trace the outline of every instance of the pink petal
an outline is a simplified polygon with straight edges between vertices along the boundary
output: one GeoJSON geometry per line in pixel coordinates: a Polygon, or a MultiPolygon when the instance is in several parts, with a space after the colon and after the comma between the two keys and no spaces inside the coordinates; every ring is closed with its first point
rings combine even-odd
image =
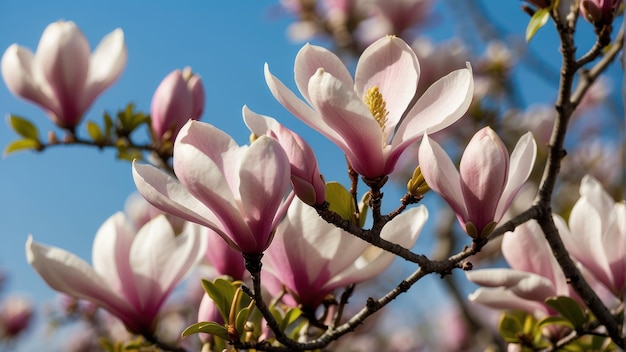
{"type": "Polygon", "coordinates": [[[118,212],[107,219],[100,227],[94,239],[92,251],[92,260],[94,269],[100,276],[104,278],[114,292],[125,299],[129,304],[135,307],[140,307],[140,298],[137,292],[137,288],[130,263],[130,252],[131,246],[135,238],[135,231],[129,227],[124,213],[118,212]]]}
{"type": "Polygon", "coordinates": [[[479,285],[489,287],[504,287],[519,297],[524,299],[531,300],[543,303],[546,298],[556,295],[555,288],[550,280],[537,274],[530,273],[517,270],[505,269],[483,269],[479,270],[466,272],[466,275],[469,280],[479,285]]]}
{"type": "Polygon", "coordinates": [[[46,246],[33,241],[30,235],[26,243],[26,255],[29,263],[47,283],[53,289],[71,296],[87,300],[103,307],[127,323],[135,320],[133,308],[107,286],[107,282],[86,262],[73,254],[59,248],[46,246]]]}
{"type": "Polygon", "coordinates": [[[196,264],[204,255],[207,243],[207,238],[197,233],[184,232],[176,235],[168,221],[164,215],[160,215],[150,221],[139,230],[130,250],[130,261],[134,274],[134,279],[138,289],[141,303],[137,308],[141,308],[142,314],[156,316],[160,307],[169,294],[180,281],[189,274],[196,264]]]}
{"type": "Polygon", "coordinates": [[[499,221],[507,210],[521,188],[528,178],[533,168],[536,156],[536,143],[530,131],[519,139],[510,157],[509,161],[510,165],[509,169],[507,182],[497,207],[494,220],[499,221]]]}
{"type": "Polygon", "coordinates": [[[468,296],[469,301],[479,303],[494,309],[501,310],[520,310],[528,312],[538,317],[548,315],[548,309],[543,305],[537,302],[523,299],[515,295],[511,292],[503,288],[480,288],[468,296]]]}
{"type": "Polygon", "coordinates": [[[177,179],[173,178],[163,171],[151,165],[144,165],[133,162],[133,177],[138,190],[147,201],[163,211],[182,218],[208,227],[220,234],[233,248],[237,248],[236,246],[224,231],[216,215],[201,202],[188,192],[177,179]]]}
{"type": "Polygon", "coordinates": [[[418,158],[422,173],[429,187],[442,197],[459,217],[464,221],[462,225],[464,227],[467,220],[467,212],[460,184],[460,176],[452,161],[438,143],[430,139],[426,134],[419,148],[419,156],[418,158]]]}
{"type": "Polygon", "coordinates": [[[72,22],[59,21],[49,25],[44,31],[40,40],[35,56],[35,64],[40,67],[50,87],[53,94],[59,103],[60,110],[55,112],[63,125],[74,126],[83,114],[80,101],[82,96],[89,70],[89,63],[90,49],[88,41],[78,27],[72,22]]]}
{"type": "Polygon", "coordinates": [[[435,82],[419,99],[409,112],[401,123],[393,139],[392,148],[400,153],[409,145],[419,139],[425,133],[432,133],[446,128],[463,116],[467,110],[471,102],[474,86],[472,71],[468,63],[466,69],[456,70],[435,82]]]}
{"type": "Polygon", "coordinates": [[[533,273],[548,278],[554,285],[558,294],[566,294],[562,290],[565,283],[565,279],[560,267],[554,258],[547,242],[540,227],[536,221],[532,220],[517,227],[514,232],[507,233],[503,236],[502,245],[502,252],[507,262],[513,269],[533,273]]]}
{"type": "MultiPolygon", "coordinates": [[[[263,251],[269,243],[270,237],[273,231],[273,218],[283,202],[283,198],[290,184],[290,165],[288,157],[276,140],[266,136],[261,136],[252,144],[241,160],[240,176],[240,186],[239,190],[243,212],[251,232],[256,240],[256,244],[250,243],[250,249],[256,249],[252,253],[263,251]]],[[[246,253],[243,242],[239,247],[246,253]]]]}
{"type": "Polygon", "coordinates": [[[414,52],[402,39],[394,36],[386,36],[376,41],[364,50],[358,62],[355,74],[355,88],[359,96],[364,97],[368,89],[377,86],[386,103],[386,107],[389,113],[387,117],[386,130],[393,131],[407,109],[415,94],[420,73],[420,67],[414,52]]]}
{"type": "Polygon", "coordinates": [[[338,145],[346,154],[353,168],[361,175],[367,177],[374,177],[383,176],[383,170],[385,165],[382,152],[383,142],[382,129],[374,119],[370,111],[352,89],[346,86],[330,74],[320,69],[311,79],[309,83],[310,100],[327,126],[342,136],[346,146],[338,145]]]}
{"type": "Polygon", "coordinates": [[[309,95],[308,86],[310,78],[315,75],[318,69],[321,68],[330,73],[348,87],[352,87],[354,83],[351,75],[344,64],[339,57],[329,50],[320,46],[311,45],[307,43],[301,48],[296,57],[294,67],[294,77],[297,86],[304,98],[309,102],[311,102],[309,95]]]}
{"type": "MultiPolygon", "coordinates": [[[[370,245],[363,253],[344,270],[333,277],[325,286],[329,288],[337,288],[353,283],[363,282],[375,277],[388,268],[396,257],[392,254],[370,245]]],[[[413,247],[428,217],[428,212],[425,205],[410,209],[402,214],[386,225],[381,232],[381,237],[389,241],[409,249],[413,247]]]]}
{"type": "Polygon", "coordinates": [[[36,68],[33,64],[34,59],[34,55],[29,49],[13,44],[5,52],[2,57],[2,75],[7,86],[12,93],[18,96],[31,101],[35,103],[45,110],[58,112],[58,104],[50,95],[51,93],[50,88],[36,68]]]}
{"type": "Polygon", "coordinates": [[[187,191],[208,208],[215,215],[237,245],[241,245],[233,236],[237,236],[245,242],[249,241],[252,236],[248,227],[241,215],[239,194],[240,180],[239,170],[242,162],[239,158],[246,148],[237,146],[230,136],[218,129],[206,123],[190,120],[180,131],[174,146],[174,169],[178,178],[187,191]]]}
{"type": "Polygon", "coordinates": [[[267,63],[265,66],[265,76],[266,82],[273,95],[278,101],[282,105],[296,117],[307,125],[320,133],[330,140],[342,149],[347,148],[343,138],[334,130],[330,127],[320,118],[319,114],[303,101],[296,97],[294,93],[286,87],[283,83],[270,73],[267,63]]]}
{"type": "Polygon", "coordinates": [[[125,67],[127,59],[127,50],[124,40],[124,34],[121,29],[117,28],[102,39],[89,58],[89,69],[85,85],[85,89],[81,98],[81,110],[86,111],[90,106],[98,95],[106,89],[118,79],[125,67]]]}
{"type": "Polygon", "coordinates": [[[489,127],[485,127],[477,132],[469,142],[462,156],[460,167],[461,190],[468,214],[467,220],[471,221],[477,228],[479,233],[491,222],[496,221],[495,212],[506,182],[509,164],[509,156],[505,146],[496,133],[489,127]]]}

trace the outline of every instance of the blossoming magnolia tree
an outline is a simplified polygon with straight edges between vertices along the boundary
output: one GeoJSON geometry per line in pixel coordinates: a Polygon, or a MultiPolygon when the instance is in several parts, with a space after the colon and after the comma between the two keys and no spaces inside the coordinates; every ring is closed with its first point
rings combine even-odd
{"type": "MultiPolygon", "coordinates": [[[[79,130],[91,103],[121,76],[128,54],[122,29],[113,30],[93,51],[78,26],[70,21],[58,21],[46,27],[35,53],[14,43],[2,55],[2,76],[12,94],[38,105],[66,137],[41,139],[36,125],[28,120],[11,114],[9,124],[20,138],[6,146],[5,154],[75,144],[117,149],[119,159],[132,160],[132,178],[141,197],[130,199],[126,211],[114,214],[102,224],[93,241],[92,265],[68,251],[27,238],[26,260],[51,288],[65,294],[65,311],[75,313],[97,329],[86,346],[112,351],[127,350],[215,351],[232,350],[291,351],[318,350],[417,350],[425,347],[414,341],[393,342],[389,337],[361,349],[358,340],[375,333],[381,309],[392,309],[397,296],[416,294],[413,286],[429,275],[443,277],[460,310],[455,318],[464,333],[441,337],[436,350],[482,350],[486,348],[520,350],[616,350],[624,348],[625,202],[612,196],[623,189],[623,181],[577,171],[567,175],[565,140],[587,99],[593,99],[595,85],[610,64],[623,52],[624,26],[617,21],[623,8],[618,0],[530,1],[522,7],[530,15],[525,40],[541,35],[540,28],[550,22],[557,30],[562,58],[556,103],[549,113],[521,112],[501,102],[509,97],[511,54],[499,44],[488,46],[488,62],[471,59],[458,41],[435,47],[410,31],[425,21],[433,3],[427,0],[395,1],[282,1],[283,8],[299,18],[288,30],[294,38],[309,40],[325,36],[331,47],[305,43],[294,58],[295,92],[270,70],[272,61],[259,68],[272,95],[289,113],[336,145],[345,156],[349,186],[325,179],[313,146],[281,121],[243,107],[241,113],[251,141],[244,145],[210,122],[200,121],[206,99],[201,76],[187,68],[170,72],[156,88],[148,114],[126,107],[114,118],[105,113],[103,122],[86,121],[86,137],[79,130]],[[381,273],[399,256],[413,271],[377,297],[372,287],[381,273]],[[176,287],[188,276],[196,285],[195,294],[184,307],[173,307],[165,302],[176,287]],[[574,34],[584,20],[594,27],[596,43],[581,56],[574,34]],[[392,183],[406,184],[405,195],[387,212],[383,190],[392,183]],[[435,237],[441,249],[425,254],[418,237],[435,237]],[[452,276],[480,286],[464,300],[464,290],[452,276]],[[486,318],[479,305],[500,313],[497,324],[486,318]],[[147,129],[150,142],[137,143],[133,131],[147,129]],[[425,226],[434,213],[441,220],[428,234],[425,226]],[[444,207],[428,207],[421,202],[439,197],[444,207]],[[502,257],[509,268],[493,267],[491,257],[502,257]],[[171,323],[173,315],[183,319],[185,327],[171,323]],[[348,57],[356,58],[353,72],[348,57]],[[123,325],[123,334],[111,332],[123,325]]],[[[32,311],[24,302],[7,300],[0,308],[0,338],[14,339],[28,324],[32,311]]]]}

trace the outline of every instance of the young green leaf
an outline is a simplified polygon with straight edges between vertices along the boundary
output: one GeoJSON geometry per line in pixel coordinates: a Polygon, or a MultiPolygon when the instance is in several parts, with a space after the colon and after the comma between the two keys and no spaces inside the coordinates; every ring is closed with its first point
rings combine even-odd
{"type": "Polygon", "coordinates": [[[587,321],[587,316],[582,307],[573,299],[569,297],[563,296],[559,296],[557,297],[551,297],[546,299],[545,303],[549,306],[554,309],[566,319],[570,321],[573,324],[574,328],[581,328],[587,321]]]}
{"type": "Polygon", "coordinates": [[[42,149],[42,146],[38,140],[28,139],[22,139],[11,142],[5,149],[3,155],[6,156],[15,152],[25,150],[33,150],[38,151],[42,149]]]}
{"type": "Polygon", "coordinates": [[[356,210],[352,195],[349,192],[344,186],[337,182],[328,182],[326,185],[326,201],[330,204],[329,209],[337,213],[344,219],[355,222],[354,215],[356,210]]]}
{"type": "Polygon", "coordinates": [[[545,7],[547,8],[542,8],[536,11],[529,21],[526,31],[526,41],[529,42],[538,30],[546,24],[550,16],[550,7],[545,7]]]}
{"type": "Polygon", "coordinates": [[[104,136],[100,128],[97,124],[92,121],[88,121],[86,125],[87,131],[89,135],[95,143],[102,143],[104,140],[104,136]]]}
{"type": "Polygon", "coordinates": [[[228,341],[229,339],[226,327],[220,324],[213,322],[200,322],[190,326],[183,331],[182,334],[183,337],[198,333],[205,333],[216,336],[223,339],[228,341]]]}
{"type": "Polygon", "coordinates": [[[39,140],[38,129],[33,123],[26,119],[15,115],[9,115],[9,123],[15,132],[26,139],[39,140]]]}

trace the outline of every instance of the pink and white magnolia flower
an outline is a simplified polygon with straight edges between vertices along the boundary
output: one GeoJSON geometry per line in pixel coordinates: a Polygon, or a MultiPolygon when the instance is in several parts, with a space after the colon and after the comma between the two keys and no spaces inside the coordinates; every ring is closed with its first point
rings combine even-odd
{"type": "Polygon", "coordinates": [[[603,284],[617,297],[623,297],[626,273],[625,242],[626,233],[625,206],[624,201],[617,203],[604,190],[601,184],[594,178],[588,175],[583,178],[580,187],[580,198],[572,208],[569,219],[569,229],[563,224],[564,229],[560,233],[564,243],[571,256],[583,264],[590,274],[603,284]]]}
{"type": "Polygon", "coordinates": [[[282,105],[299,119],[335,143],[345,154],[352,168],[367,179],[376,179],[387,175],[392,172],[400,155],[407,147],[421,138],[425,132],[436,132],[450,125],[459,119],[469,107],[473,90],[473,79],[470,67],[452,72],[435,83],[412,105],[420,74],[418,59],[412,49],[400,38],[388,36],[378,40],[365,49],[358,62],[354,80],[346,67],[334,53],[322,47],[306,44],[298,53],[295,62],[295,80],[299,90],[305,101],[300,99],[269,71],[267,63],[265,67],[266,81],[273,95],[282,105]]]}
{"type": "Polygon", "coordinates": [[[92,54],[88,41],[74,22],[58,21],[47,26],[43,33],[35,54],[26,48],[13,44],[5,52],[2,58],[2,75],[10,91],[14,94],[32,102],[44,109],[55,124],[65,129],[74,130],[96,97],[116,81],[124,69],[128,57],[122,30],[118,28],[103,38],[92,54]]]}
{"type": "Polygon", "coordinates": [[[306,203],[310,205],[319,205],[323,204],[325,200],[326,186],[325,182],[319,170],[317,159],[310,145],[296,133],[285,127],[274,119],[270,117],[253,113],[247,106],[243,106],[243,113],[244,120],[249,129],[257,136],[266,134],[276,139],[286,152],[290,162],[291,168],[291,184],[297,196],[306,203]]]}
{"type": "Polygon", "coordinates": [[[79,257],[60,248],[51,247],[34,242],[31,235],[26,242],[26,254],[28,261],[50,287],[65,294],[92,302],[102,307],[120,319],[129,331],[137,334],[150,335],[154,332],[158,313],[165,300],[181,280],[186,277],[204,255],[207,241],[206,237],[194,231],[184,231],[176,236],[166,217],[161,215],[148,222],[137,233],[130,227],[124,214],[120,212],[110,217],[100,228],[95,236],[92,255],[93,267],[79,257]]]}
{"type": "Polygon", "coordinates": [[[173,168],[178,179],[151,165],[133,164],[133,175],[137,188],[147,201],[163,211],[210,228],[219,234],[234,249],[245,254],[261,254],[271,242],[275,229],[294,196],[292,192],[285,198],[290,186],[290,166],[288,157],[277,141],[269,136],[261,136],[249,146],[240,146],[226,133],[207,123],[189,120],[180,131],[174,144],[173,168]]]}
{"type": "MultiPolygon", "coordinates": [[[[364,241],[321,219],[313,208],[296,199],[290,207],[285,218],[278,227],[272,244],[265,253],[263,260],[263,284],[272,295],[279,294],[284,284],[295,300],[291,304],[297,303],[314,310],[322,301],[325,296],[338,288],[368,280],[379,274],[392,263],[394,255],[372,246],[364,241]]],[[[423,206],[419,206],[403,213],[383,227],[381,237],[410,249],[414,245],[428,216],[427,209],[423,206]]]]}
{"type": "Polygon", "coordinates": [[[199,76],[193,73],[189,67],[186,67],[182,70],[174,70],[164,78],[157,88],[153,96],[151,104],[151,124],[156,140],[162,140],[166,132],[170,132],[169,139],[173,142],[177,134],[180,129],[189,119],[198,120],[203,112],[205,103],[204,88],[201,80],[199,76]]]}
{"type": "MultiPolygon", "coordinates": [[[[511,269],[484,269],[465,272],[467,277],[471,281],[484,287],[478,289],[473,293],[469,295],[469,300],[500,310],[522,310],[534,315],[538,319],[554,313],[544,302],[546,298],[554,296],[563,296],[576,297],[570,288],[561,269],[553,255],[540,227],[536,221],[532,220],[520,225],[514,231],[504,234],[502,242],[502,253],[511,269]]],[[[560,233],[564,230],[562,223],[557,221],[556,223],[560,233]]]]}
{"type": "Polygon", "coordinates": [[[460,173],[455,167],[452,161],[440,145],[426,136],[422,142],[419,151],[419,161],[422,173],[429,187],[443,197],[456,214],[459,222],[465,231],[474,239],[487,237],[501,219],[532,171],[536,155],[536,144],[530,131],[520,138],[509,158],[505,145],[490,127],[485,127],[476,133],[467,145],[460,163],[460,173]]]}

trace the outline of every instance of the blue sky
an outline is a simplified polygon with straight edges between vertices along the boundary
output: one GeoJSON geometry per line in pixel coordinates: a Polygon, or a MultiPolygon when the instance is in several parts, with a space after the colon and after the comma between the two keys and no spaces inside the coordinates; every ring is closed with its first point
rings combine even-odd
{"type": "MultiPolygon", "coordinates": [[[[266,1],[128,1],[87,2],[72,0],[40,1],[1,0],[0,5],[0,50],[4,51],[13,42],[35,50],[42,32],[49,23],[62,19],[74,21],[82,29],[93,49],[104,35],[119,27],[124,30],[128,53],[128,62],[121,79],[101,96],[90,109],[85,118],[100,123],[103,110],[113,113],[133,101],[139,110],[148,112],[152,95],[162,78],[174,69],[189,66],[202,77],[206,92],[206,105],[202,120],[213,124],[226,131],[241,143],[247,142],[248,132],[241,118],[241,108],[245,104],[258,113],[273,116],[303,135],[317,150],[321,170],[328,180],[346,181],[343,158],[331,144],[314,132],[307,129],[276,102],[267,88],[263,76],[263,64],[268,62],[273,73],[289,86],[293,87],[293,60],[302,43],[290,43],[285,33],[290,18],[278,16],[271,10],[275,3],[266,1]]],[[[17,153],[0,160],[0,267],[8,272],[9,280],[2,294],[13,292],[25,293],[40,303],[56,296],[25,262],[24,244],[28,235],[33,234],[35,240],[64,248],[90,261],[92,239],[102,222],[115,212],[123,209],[125,198],[135,190],[131,175],[130,163],[115,160],[113,152],[75,146],[54,148],[41,153],[17,153]]],[[[50,130],[57,130],[40,109],[11,95],[2,81],[0,85],[0,115],[11,113],[29,118],[38,125],[43,136],[50,130]]],[[[518,40],[522,40],[528,16],[520,10],[520,0],[498,2],[488,0],[490,14],[518,40]]],[[[550,102],[554,96],[554,89],[523,70],[517,78],[528,102],[550,102]]],[[[545,60],[555,60],[558,56],[553,28],[545,28],[531,45],[545,60]]],[[[456,28],[445,11],[440,11],[438,19],[448,24],[428,33],[437,40],[448,39],[456,28]]],[[[0,126],[0,145],[2,149],[17,136],[2,122],[0,126]]],[[[85,135],[84,124],[79,127],[79,134],[85,135]]],[[[446,6],[438,6],[438,10],[447,10],[446,6]]]]}

